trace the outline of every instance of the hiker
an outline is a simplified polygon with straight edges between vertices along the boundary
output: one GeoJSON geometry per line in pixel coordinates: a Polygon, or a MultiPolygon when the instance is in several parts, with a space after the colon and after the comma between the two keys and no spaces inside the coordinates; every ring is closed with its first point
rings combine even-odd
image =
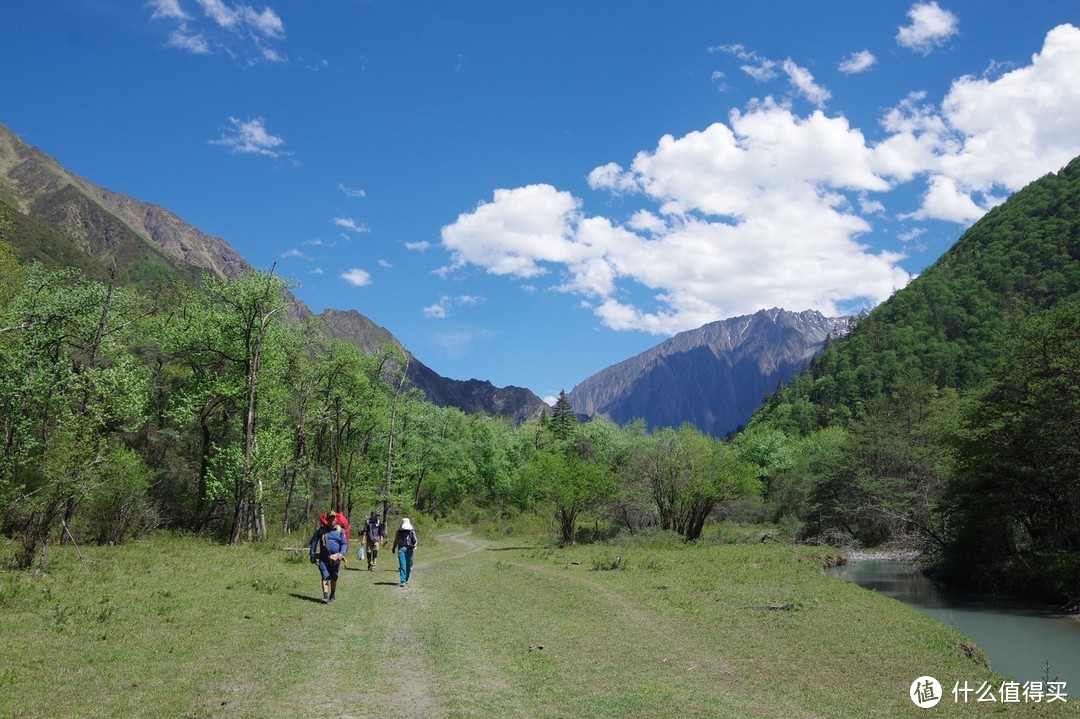
{"type": "Polygon", "coordinates": [[[336,588],[340,568],[347,552],[348,538],[341,525],[340,516],[337,512],[330,512],[320,518],[320,524],[310,542],[310,562],[318,564],[322,581],[322,603],[336,602],[336,588]]]}
{"type": "Polygon", "coordinates": [[[404,518],[399,529],[397,530],[391,550],[396,552],[399,560],[399,568],[400,586],[405,587],[411,576],[414,549],[418,544],[418,539],[412,524],[409,518],[404,518]]]}
{"type": "Polygon", "coordinates": [[[385,523],[380,522],[380,513],[376,510],[372,510],[370,516],[365,522],[361,531],[365,546],[367,561],[367,566],[369,571],[374,571],[376,564],[379,548],[386,538],[386,528],[385,523]]]}

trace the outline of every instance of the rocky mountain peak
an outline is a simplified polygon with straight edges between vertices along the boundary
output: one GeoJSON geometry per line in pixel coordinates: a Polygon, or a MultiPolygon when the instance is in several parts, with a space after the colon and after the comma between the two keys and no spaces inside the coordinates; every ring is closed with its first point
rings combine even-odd
{"type": "Polygon", "coordinates": [[[769,393],[791,378],[821,348],[828,336],[838,337],[849,332],[850,317],[829,318],[814,310],[796,312],[774,308],[711,323],[677,334],[648,351],[596,373],[575,387],[569,395],[575,411],[588,416],[603,414],[620,423],[642,418],[650,427],[677,426],[687,421],[713,436],[724,436],[745,423],[769,393]]]}

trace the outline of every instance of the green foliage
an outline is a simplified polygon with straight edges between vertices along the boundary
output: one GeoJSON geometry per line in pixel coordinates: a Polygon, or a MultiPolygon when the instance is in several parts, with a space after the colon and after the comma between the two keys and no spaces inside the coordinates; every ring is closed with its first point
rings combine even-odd
{"type": "Polygon", "coordinates": [[[583,436],[580,442],[560,443],[539,452],[528,461],[521,473],[529,487],[548,500],[554,506],[561,533],[563,544],[575,544],[577,537],[577,521],[581,513],[595,504],[610,493],[615,483],[614,476],[592,450],[583,436]]]}
{"type": "Polygon", "coordinates": [[[557,440],[569,440],[573,435],[577,422],[576,415],[565,390],[560,390],[556,403],[553,407],[553,413],[549,425],[551,432],[557,440]]]}
{"type": "MultiPolygon", "coordinates": [[[[149,490],[154,478],[154,472],[147,467],[139,455],[126,447],[116,447],[110,449],[102,458],[100,474],[101,483],[89,489],[84,504],[84,510],[80,524],[85,525],[85,533],[99,544],[119,544],[132,537],[138,537],[157,526],[160,520],[149,498],[149,490]]],[[[80,533],[77,526],[74,533],[80,533]]]]}
{"type": "Polygon", "coordinates": [[[827,535],[830,529],[840,528],[849,536],[865,545],[874,546],[913,534],[942,544],[941,521],[935,507],[950,469],[950,454],[932,428],[937,426],[933,419],[950,410],[955,402],[955,393],[940,393],[924,382],[901,386],[890,396],[877,399],[863,418],[852,425],[841,444],[835,446],[828,463],[820,467],[809,497],[807,516],[809,533],[827,535]]]}
{"type": "Polygon", "coordinates": [[[4,528],[21,527],[21,547],[17,562],[25,567],[37,559],[44,567],[47,542],[69,524],[80,502],[103,481],[104,458],[145,415],[146,371],[124,346],[143,310],[137,295],[87,280],[72,270],[48,271],[38,265],[29,268],[23,286],[13,294],[3,313],[9,324],[0,338],[0,416],[6,437],[0,459],[0,498],[5,500],[4,528]]]}
{"type": "Polygon", "coordinates": [[[975,583],[1011,590],[1030,587],[1033,582],[1041,592],[1056,598],[1080,597],[1080,445],[1077,434],[1077,419],[1080,415],[1080,302],[1067,302],[1042,315],[1014,319],[1006,335],[1004,367],[990,385],[967,405],[958,439],[958,469],[946,493],[945,506],[952,523],[944,569],[951,575],[975,583]]]}
{"type": "Polygon", "coordinates": [[[626,471],[632,478],[648,487],[655,503],[660,525],[664,530],[673,530],[690,540],[698,539],[706,521],[720,502],[759,492],[760,484],[751,465],[743,461],[729,445],[706,435],[690,425],[685,425],[678,430],[662,429],[650,436],[641,438],[626,471]]]}

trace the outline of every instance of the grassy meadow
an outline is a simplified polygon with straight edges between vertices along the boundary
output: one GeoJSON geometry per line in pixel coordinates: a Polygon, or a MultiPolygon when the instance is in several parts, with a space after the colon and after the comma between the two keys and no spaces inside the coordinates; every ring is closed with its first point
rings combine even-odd
{"type": "Polygon", "coordinates": [[[406,589],[398,586],[395,558],[384,552],[376,572],[367,572],[353,551],[334,604],[322,605],[316,568],[291,548],[306,544],[302,535],[232,549],[192,537],[164,535],[118,547],[52,548],[48,574],[0,572],[0,717],[344,717],[654,717],[879,717],[953,716],[1080,717],[1080,698],[1064,703],[954,703],[953,682],[1002,681],[969,655],[978,653],[959,633],[893,600],[823,575],[824,551],[778,544],[658,541],[560,548],[512,537],[487,540],[465,529],[421,524],[414,579],[406,589]],[[942,703],[931,709],[918,709],[907,696],[911,681],[924,674],[939,678],[946,692],[942,703]]]}

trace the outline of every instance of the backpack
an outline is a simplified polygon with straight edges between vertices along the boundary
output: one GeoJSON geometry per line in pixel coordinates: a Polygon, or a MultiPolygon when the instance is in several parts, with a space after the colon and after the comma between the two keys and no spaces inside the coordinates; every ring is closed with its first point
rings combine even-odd
{"type": "MultiPolygon", "coordinates": [[[[349,524],[347,516],[340,512],[336,512],[337,520],[346,536],[347,538],[349,535],[349,524]]],[[[325,527],[331,525],[329,513],[325,513],[319,516],[319,525],[325,527]]]]}

